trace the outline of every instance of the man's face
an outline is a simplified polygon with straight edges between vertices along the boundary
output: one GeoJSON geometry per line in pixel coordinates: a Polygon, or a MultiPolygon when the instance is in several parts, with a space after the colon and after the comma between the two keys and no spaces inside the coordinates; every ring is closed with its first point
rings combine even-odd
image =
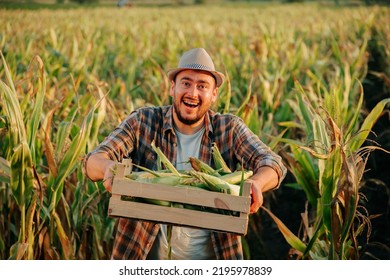
{"type": "Polygon", "coordinates": [[[170,92],[170,94],[173,98],[174,118],[177,126],[186,125],[194,127],[202,123],[205,115],[213,103],[216,101],[218,89],[216,86],[215,80],[213,76],[207,72],[203,71],[189,70],[183,70],[177,74],[175,81],[172,81],[170,92]]]}

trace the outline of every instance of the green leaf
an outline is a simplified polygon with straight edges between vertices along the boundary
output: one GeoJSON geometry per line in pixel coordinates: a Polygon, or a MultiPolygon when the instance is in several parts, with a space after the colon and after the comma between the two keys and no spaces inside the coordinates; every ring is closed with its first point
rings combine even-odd
{"type": "Polygon", "coordinates": [[[351,139],[352,141],[350,148],[350,153],[354,152],[360,148],[363,144],[371,131],[372,128],[375,123],[382,113],[386,105],[390,102],[390,98],[388,98],[380,101],[373,109],[365,119],[358,133],[351,139]]]}
{"type": "Polygon", "coordinates": [[[283,222],[274,215],[271,211],[266,208],[262,206],[261,208],[267,213],[270,215],[270,216],[274,221],[287,242],[287,243],[295,249],[303,253],[304,253],[306,249],[306,245],[295,235],[285,226],[283,222]]]}
{"type": "Polygon", "coordinates": [[[27,125],[27,136],[29,145],[32,152],[33,162],[36,162],[35,157],[35,146],[36,136],[41,117],[44,100],[45,94],[46,84],[46,80],[44,68],[43,63],[40,57],[36,56],[34,59],[38,64],[39,69],[40,73],[38,80],[38,88],[35,102],[33,111],[29,118],[27,125]]]}
{"type": "Polygon", "coordinates": [[[8,161],[2,157],[0,157],[0,182],[9,183],[10,183],[11,171],[10,165],[9,161],[8,161]]]}
{"type": "Polygon", "coordinates": [[[12,192],[18,205],[21,209],[26,206],[29,202],[31,197],[33,186],[34,175],[33,174],[33,168],[31,154],[27,142],[23,142],[13,150],[13,154],[11,158],[11,186],[12,192]]]}

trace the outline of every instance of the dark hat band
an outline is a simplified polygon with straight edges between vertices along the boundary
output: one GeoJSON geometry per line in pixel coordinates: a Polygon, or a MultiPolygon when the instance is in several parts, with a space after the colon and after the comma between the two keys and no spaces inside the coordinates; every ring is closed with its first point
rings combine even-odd
{"type": "Polygon", "coordinates": [[[205,65],[194,63],[192,64],[181,65],[180,68],[185,68],[197,70],[216,71],[215,70],[210,68],[205,65]]]}

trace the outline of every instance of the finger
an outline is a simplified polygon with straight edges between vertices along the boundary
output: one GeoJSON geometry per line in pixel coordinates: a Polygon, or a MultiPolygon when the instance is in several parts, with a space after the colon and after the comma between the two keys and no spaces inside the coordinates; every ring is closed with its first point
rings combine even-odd
{"type": "Polygon", "coordinates": [[[250,209],[250,213],[252,214],[258,212],[258,211],[261,206],[263,202],[263,199],[262,192],[260,191],[252,185],[251,191],[252,189],[252,195],[251,193],[252,200],[250,209]]]}
{"type": "Polygon", "coordinates": [[[253,194],[252,192],[251,196],[251,200],[250,213],[252,214],[257,212],[259,208],[258,199],[257,201],[257,197],[254,192],[253,194]]]}
{"type": "Polygon", "coordinates": [[[111,192],[112,190],[113,176],[110,176],[106,178],[103,181],[103,185],[108,192],[111,192]]]}
{"type": "Polygon", "coordinates": [[[256,203],[253,203],[250,208],[250,213],[252,214],[257,213],[260,207],[260,204],[256,203]]]}

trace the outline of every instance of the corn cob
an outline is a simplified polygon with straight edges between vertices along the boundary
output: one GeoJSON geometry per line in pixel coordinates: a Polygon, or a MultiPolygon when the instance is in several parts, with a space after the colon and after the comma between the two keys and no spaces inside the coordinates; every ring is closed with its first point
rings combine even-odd
{"type": "Polygon", "coordinates": [[[174,175],[167,177],[162,177],[146,178],[142,178],[137,180],[137,182],[151,183],[154,184],[160,184],[173,186],[182,185],[182,178],[174,175]]]}
{"type": "Polygon", "coordinates": [[[217,143],[213,143],[211,148],[214,161],[217,168],[225,172],[226,173],[230,173],[232,172],[223,159],[216,144],[217,143]]]}
{"type": "Polygon", "coordinates": [[[240,194],[240,186],[227,183],[227,182],[217,177],[207,174],[196,171],[191,171],[190,174],[194,176],[196,178],[203,182],[208,186],[210,190],[218,192],[221,192],[233,195],[239,196],[240,194]]]}
{"type": "Polygon", "coordinates": [[[161,148],[156,147],[154,141],[151,144],[151,145],[153,149],[157,154],[159,159],[164,165],[167,168],[173,173],[177,176],[182,176],[182,174],[180,174],[168,159],[160,149],[161,148]]]}
{"type": "Polygon", "coordinates": [[[164,177],[168,177],[173,176],[173,173],[167,172],[154,172],[143,171],[139,172],[133,172],[124,176],[127,178],[135,181],[149,178],[164,177]]]}
{"type": "Polygon", "coordinates": [[[169,176],[173,174],[170,170],[163,170],[155,171],[139,165],[133,163],[132,165],[133,165],[139,169],[143,170],[143,171],[151,174],[157,177],[169,176]]]}
{"type": "Polygon", "coordinates": [[[156,205],[170,207],[172,206],[172,202],[168,201],[165,201],[157,199],[146,198],[142,198],[142,201],[147,203],[156,205]]]}
{"type": "Polygon", "coordinates": [[[239,184],[244,180],[248,179],[249,178],[253,175],[253,171],[249,170],[245,170],[243,171],[237,171],[230,173],[228,173],[219,177],[221,179],[228,183],[233,184],[239,184]]]}
{"type": "Polygon", "coordinates": [[[192,167],[195,171],[197,171],[211,175],[219,177],[220,175],[217,170],[215,170],[207,164],[198,159],[193,157],[189,157],[189,160],[192,167]]]}

